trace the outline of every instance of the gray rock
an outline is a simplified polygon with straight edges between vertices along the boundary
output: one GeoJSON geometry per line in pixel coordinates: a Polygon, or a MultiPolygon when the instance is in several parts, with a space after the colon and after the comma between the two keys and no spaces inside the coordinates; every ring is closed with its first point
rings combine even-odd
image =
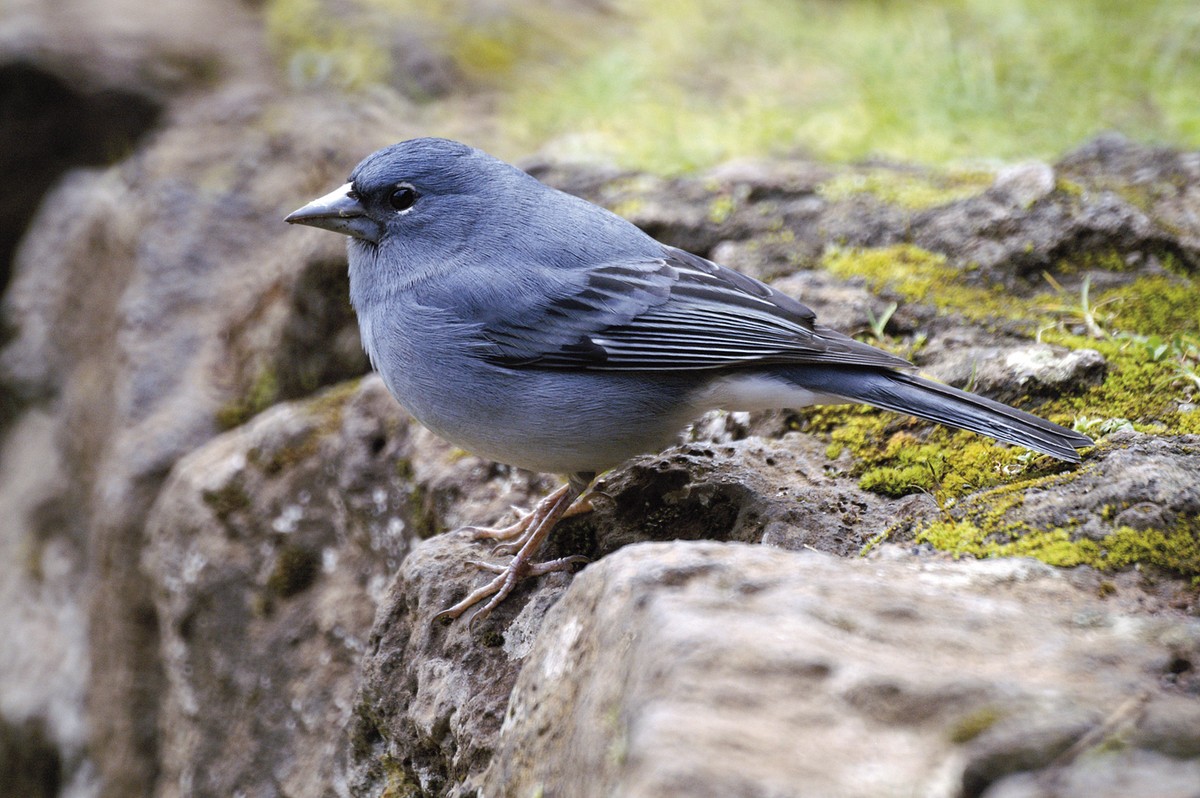
{"type": "Polygon", "coordinates": [[[1080,392],[1101,383],[1107,371],[1107,364],[1101,353],[1090,349],[1064,351],[1041,343],[1027,343],[1011,346],[984,346],[951,349],[940,357],[931,352],[923,353],[926,359],[935,359],[926,371],[939,380],[1010,404],[1022,403],[1029,398],[1050,398],[1080,392]]]}
{"type": "MultiPolygon", "coordinates": [[[[484,577],[465,562],[487,557],[487,547],[461,531],[420,542],[406,559],[376,619],[354,714],[351,792],[366,795],[385,789],[418,789],[427,794],[468,795],[491,759],[507,698],[547,611],[570,582],[567,574],[554,574],[521,586],[489,618],[474,625],[464,620],[445,626],[432,624],[433,615],[455,602],[484,577]]],[[[918,517],[935,509],[919,500],[888,501],[859,490],[851,480],[826,475],[820,447],[801,435],[778,441],[751,439],[719,443],[699,441],[639,459],[600,482],[595,512],[562,522],[543,554],[546,558],[581,553],[606,563],[608,554],[638,541],[679,538],[754,541],[790,549],[819,548],[844,554],[856,552],[897,513],[918,517]]]]}
{"type": "MultiPolygon", "coordinates": [[[[1072,620],[1083,610],[1109,612],[1103,601],[1080,591],[1051,569],[1013,570],[1006,562],[946,563],[902,559],[858,561],[733,544],[679,543],[629,546],[582,571],[546,618],[513,690],[490,768],[476,783],[481,795],[755,796],[760,795],[978,795],[1014,773],[1044,769],[1130,696],[1144,692],[1193,704],[1197,702],[1160,685],[1160,664],[1173,636],[1200,642],[1200,627],[1194,619],[1155,619],[1116,614],[1106,626],[1083,633],[1072,620]]],[[[1176,780],[1198,764],[1192,758],[1175,766],[1176,780]]]]}
{"type": "MultiPolygon", "coordinates": [[[[350,314],[314,309],[307,275],[341,272],[342,243],[298,236],[279,221],[296,203],[344,175],[347,164],[331,161],[319,120],[337,113],[326,106],[274,104],[262,93],[236,89],[176,111],[178,124],[121,166],[103,172],[74,173],[47,197],[19,251],[12,282],[3,300],[4,321],[14,334],[0,353],[0,392],[11,406],[48,414],[53,431],[22,457],[63,463],[64,475],[41,506],[49,509],[39,521],[14,524],[14,534],[29,534],[27,546],[69,551],[64,591],[44,593],[54,615],[78,612],[86,619],[86,649],[66,627],[58,644],[89,665],[86,711],[97,772],[113,795],[140,794],[151,788],[157,772],[158,712],[165,686],[151,586],[139,567],[147,512],[172,464],[219,432],[219,419],[241,421],[282,397],[286,385],[301,393],[366,367],[360,351],[341,362],[337,342],[355,338],[350,314]],[[311,164],[305,185],[297,185],[296,162],[311,164]],[[315,348],[307,335],[335,345],[315,348]],[[307,375],[293,383],[279,374],[307,375]],[[300,114],[312,124],[292,125],[300,114]]],[[[53,684],[36,671],[5,669],[0,680],[48,705],[56,702],[53,684]]],[[[345,114],[339,132],[365,149],[382,119],[345,114]]],[[[0,564],[0,569],[24,570],[18,559],[0,564]]],[[[320,301],[346,305],[343,293],[320,301]]],[[[20,603],[5,609],[15,616],[26,611],[20,603]]]]}
{"type": "Polygon", "coordinates": [[[1053,168],[1046,163],[1034,161],[1007,166],[999,171],[991,188],[992,192],[1007,196],[1008,200],[1018,207],[1027,208],[1051,194],[1057,185],[1053,168]]]}
{"type": "Polygon", "coordinates": [[[283,403],[179,461],[147,520],[148,541],[142,564],[152,580],[167,684],[160,716],[160,796],[237,794],[311,796],[345,795],[344,744],[329,731],[345,726],[357,682],[356,673],[377,603],[416,534],[424,507],[410,481],[395,478],[397,464],[412,454],[411,430],[377,380],[296,406],[283,403]]]}

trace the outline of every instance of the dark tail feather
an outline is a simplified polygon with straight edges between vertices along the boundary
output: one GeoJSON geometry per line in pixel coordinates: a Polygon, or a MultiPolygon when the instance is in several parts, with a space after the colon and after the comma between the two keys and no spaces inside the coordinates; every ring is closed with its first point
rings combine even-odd
{"type": "Polygon", "coordinates": [[[867,404],[954,428],[971,431],[1014,444],[1069,462],[1081,462],[1076,449],[1095,445],[1089,437],[1001,403],[904,372],[856,368],[804,367],[787,370],[788,376],[807,389],[836,395],[854,402],[867,404]]]}

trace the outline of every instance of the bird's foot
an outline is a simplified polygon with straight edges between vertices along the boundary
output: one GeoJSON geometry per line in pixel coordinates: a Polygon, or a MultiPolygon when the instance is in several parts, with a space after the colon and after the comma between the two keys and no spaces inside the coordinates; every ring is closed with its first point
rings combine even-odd
{"type": "MultiPolygon", "coordinates": [[[[537,528],[541,519],[536,517],[546,502],[544,499],[528,516],[532,519],[523,532],[514,538],[498,545],[492,551],[493,556],[504,556],[515,555],[522,550],[527,543],[537,532],[537,528]]],[[[567,507],[558,518],[558,522],[580,514],[593,511],[593,507],[587,495],[580,497],[567,507]]]]}
{"type": "MultiPolygon", "coordinates": [[[[481,531],[505,533],[510,529],[523,524],[522,529],[513,535],[513,541],[498,547],[514,555],[507,566],[471,560],[472,565],[497,574],[491,581],[473,591],[457,603],[434,616],[434,622],[456,619],[481,601],[488,600],[472,617],[472,623],[484,618],[507,597],[522,579],[568,569],[577,563],[586,562],[587,558],[579,556],[566,557],[535,564],[532,559],[554,526],[564,517],[591,509],[590,503],[580,502],[582,509],[575,509],[575,500],[583,489],[572,481],[546,497],[525,517],[511,527],[501,530],[476,530],[476,538],[481,531]]],[[[493,533],[483,538],[496,538],[493,533]]]]}
{"type": "Polygon", "coordinates": [[[468,561],[469,565],[498,574],[493,580],[473,591],[456,604],[437,614],[434,618],[435,622],[456,619],[478,603],[488,599],[471,618],[471,624],[482,620],[512,592],[521,580],[554,572],[569,570],[575,565],[587,563],[589,559],[581,555],[575,555],[538,563],[530,563],[515,556],[507,565],[478,561],[468,561]]]}

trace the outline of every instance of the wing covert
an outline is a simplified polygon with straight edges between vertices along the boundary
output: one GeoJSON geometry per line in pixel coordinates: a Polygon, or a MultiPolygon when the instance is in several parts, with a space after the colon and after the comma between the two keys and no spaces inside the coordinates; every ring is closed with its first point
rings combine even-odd
{"type": "Polygon", "coordinates": [[[911,368],[909,362],[815,323],[815,312],[797,301],[752,278],[680,250],[664,247],[662,260],[606,265],[579,272],[575,284],[518,322],[490,322],[483,331],[491,346],[486,359],[511,367],[598,370],[683,370],[729,368],[765,363],[836,363],[911,368]]]}

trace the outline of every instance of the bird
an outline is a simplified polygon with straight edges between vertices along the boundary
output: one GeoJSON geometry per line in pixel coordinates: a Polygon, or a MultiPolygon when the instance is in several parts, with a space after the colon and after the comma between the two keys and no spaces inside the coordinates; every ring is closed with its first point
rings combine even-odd
{"type": "Polygon", "coordinates": [[[435,617],[449,622],[476,606],[472,621],[485,617],[524,579],[571,568],[585,559],[576,555],[537,563],[536,554],[560,519],[589,509],[596,476],[642,453],[664,450],[687,424],[708,410],[746,411],[856,402],[996,438],[1070,463],[1081,462],[1077,450],[1094,445],[1089,437],[1015,408],[921,377],[909,361],[819,324],[812,308],[758,280],[657,240],[607,209],[548,186],[518,168],[459,141],[425,137],[403,141],[371,153],[358,164],[345,184],[287,215],[284,220],[347,235],[349,291],[368,358],[397,402],[433,433],[477,456],[529,470],[566,476],[565,483],[506,528],[471,528],[477,539],[498,541],[492,556],[509,556],[508,562],[469,561],[496,576],[435,617]]]}

